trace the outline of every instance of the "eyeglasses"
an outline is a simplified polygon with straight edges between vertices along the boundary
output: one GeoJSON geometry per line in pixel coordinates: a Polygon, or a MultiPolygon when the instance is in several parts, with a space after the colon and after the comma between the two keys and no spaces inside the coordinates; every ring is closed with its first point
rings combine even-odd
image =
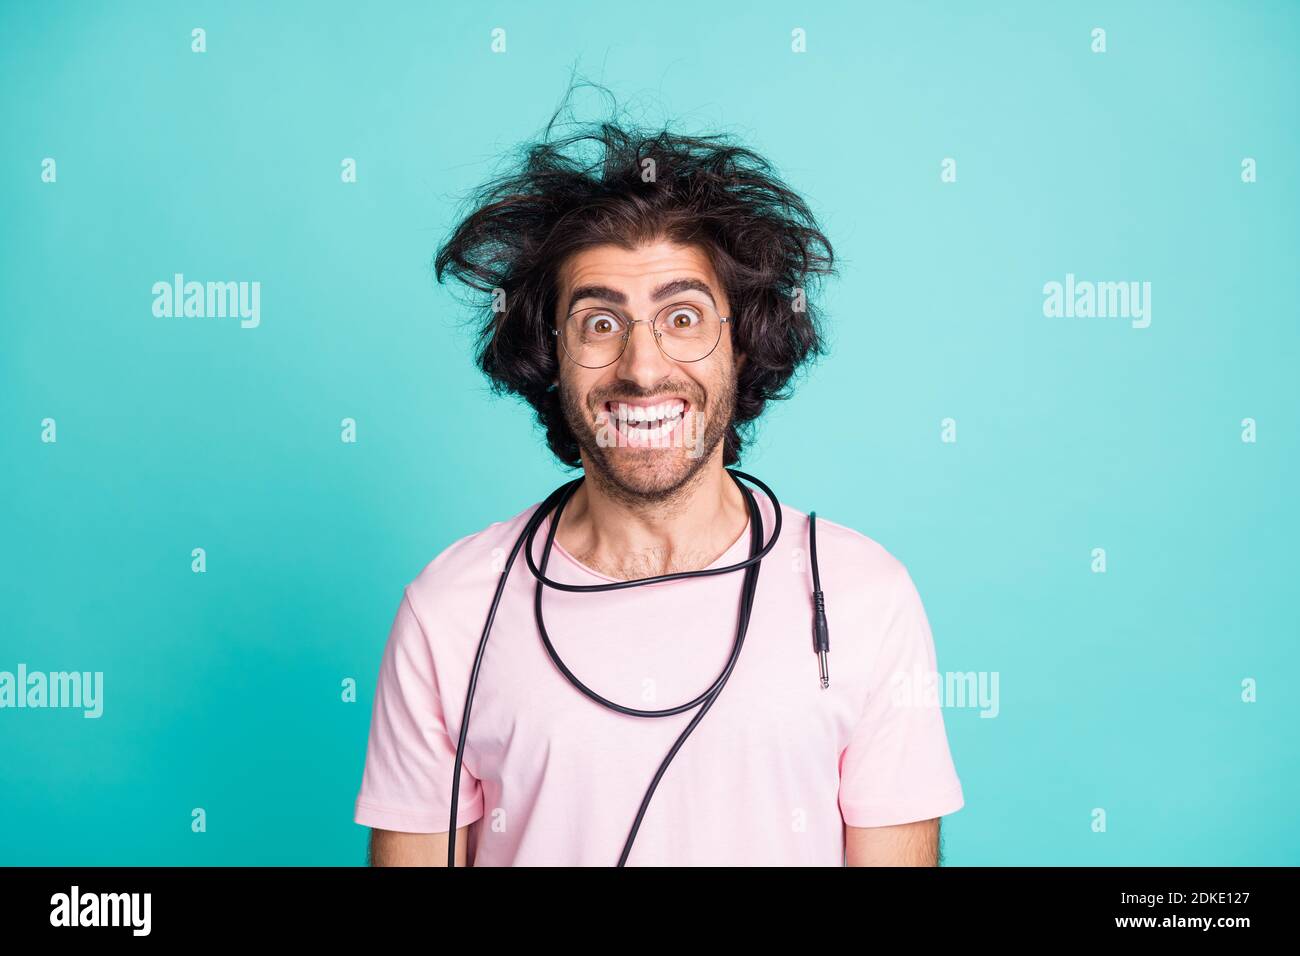
{"type": "Polygon", "coordinates": [[[621,310],[606,306],[579,309],[564,318],[560,328],[551,331],[559,338],[565,353],[576,364],[589,368],[602,368],[621,358],[634,326],[639,322],[647,322],[661,352],[669,359],[679,362],[697,362],[709,356],[719,343],[723,324],[730,322],[729,317],[721,316],[711,305],[695,302],[678,302],[664,307],[650,320],[628,318],[621,310]]]}

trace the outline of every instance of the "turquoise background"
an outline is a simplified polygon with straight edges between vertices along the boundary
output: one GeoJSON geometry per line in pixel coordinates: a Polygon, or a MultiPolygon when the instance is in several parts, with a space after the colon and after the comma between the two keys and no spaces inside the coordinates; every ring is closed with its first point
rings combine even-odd
{"type": "Polygon", "coordinates": [[[552,114],[575,66],[647,121],[737,132],[807,196],[835,244],[842,275],[825,290],[833,348],[789,403],[773,408],[744,463],[794,506],[858,528],[891,549],[911,570],[932,622],[941,670],[999,672],[1000,715],[949,707],[944,714],[967,806],[944,822],[947,864],[1297,864],[1297,648],[1297,202],[1300,3],[1139,3],[710,4],[4,3],[0,8],[0,463],[0,668],[104,671],[105,716],[89,721],[73,710],[0,711],[0,864],[360,864],[367,831],[352,822],[380,654],[404,585],[449,542],[527,507],[564,479],[521,405],[491,396],[471,365],[465,309],[430,277],[430,259],[465,193],[552,114]],[[153,317],[151,285],[172,276],[262,282],[262,323],[153,317]],[[1152,323],[1043,317],[1043,284],[1066,277],[1152,282],[1152,323]],[[359,183],[340,184],[342,158],[357,158],[359,183]],[[339,441],[341,418],[358,420],[358,443],[339,441]],[[207,548],[207,574],[190,572],[191,548],[207,548]],[[807,29],[808,53],[790,52],[791,28],[807,29]],[[190,52],[192,27],[207,29],[208,53],[190,52]],[[1107,549],[1108,573],[1090,572],[1092,548],[1107,549]],[[58,420],[57,444],[39,441],[44,417],[58,420]],[[208,832],[191,833],[191,808],[206,808],[208,832]],[[41,183],[42,158],[57,159],[58,183],[41,183]],[[958,182],[939,182],[944,157],[958,160],[958,182]],[[1240,182],[1245,156],[1258,160],[1258,183],[1240,182]],[[507,29],[507,53],[490,52],[492,28],[507,29]],[[1242,418],[1258,421],[1258,443],[1240,441],[1242,418]],[[939,441],[943,418],[957,420],[958,442],[939,441]],[[1107,53],[1090,52],[1095,26],[1107,29],[1107,53]],[[1092,808],[1107,809],[1107,833],[1091,831],[1092,808]],[[358,701],[339,700],[344,677],[357,679],[358,701]],[[1240,701],[1246,677],[1258,680],[1258,703],[1240,701]]]}

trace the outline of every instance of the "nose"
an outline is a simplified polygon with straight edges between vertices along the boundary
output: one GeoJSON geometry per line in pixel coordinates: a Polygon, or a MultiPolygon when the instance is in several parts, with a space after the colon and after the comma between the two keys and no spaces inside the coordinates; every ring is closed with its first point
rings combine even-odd
{"type": "Polygon", "coordinates": [[[645,321],[638,321],[632,326],[623,352],[617,364],[617,373],[619,377],[645,388],[653,386],[671,373],[671,364],[661,351],[650,323],[645,321]]]}

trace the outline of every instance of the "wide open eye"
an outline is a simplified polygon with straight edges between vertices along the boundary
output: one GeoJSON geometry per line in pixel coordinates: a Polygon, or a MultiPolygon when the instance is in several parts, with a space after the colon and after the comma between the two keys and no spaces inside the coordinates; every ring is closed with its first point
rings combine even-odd
{"type": "Polygon", "coordinates": [[[689,332],[695,330],[701,323],[703,319],[702,313],[693,306],[683,304],[674,306],[665,316],[663,325],[664,331],[671,333],[689,332]]]}
{"type": "Polygon", "coordinates": [[[595,339],[619,335],[622,331],[622,323],[617,317],[605,312],[593,312],[588,314],[583,318],[581,327],[584,338],[595,339]]]}

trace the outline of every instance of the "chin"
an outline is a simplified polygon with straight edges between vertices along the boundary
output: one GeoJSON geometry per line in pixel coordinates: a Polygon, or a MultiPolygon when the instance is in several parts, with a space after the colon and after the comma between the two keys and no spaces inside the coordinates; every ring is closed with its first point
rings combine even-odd
{"type": "Polygon", "coordinates": [[[629,493],[651,500],[669,495],[679,489],[702,464],[703,459],[689,457],[683,449],[619,449],[604,449],[601,457],[602,469],[611,481],[629,493]]]}

